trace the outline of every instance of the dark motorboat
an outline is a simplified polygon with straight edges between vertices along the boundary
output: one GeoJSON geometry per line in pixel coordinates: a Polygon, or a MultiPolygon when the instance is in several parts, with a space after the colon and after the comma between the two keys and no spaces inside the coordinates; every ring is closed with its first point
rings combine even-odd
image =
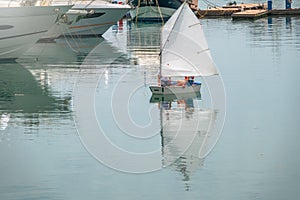
{"type": "MultiPolygon", "coordinates": [[[[172,15],[181,5],[183,1],[184,0],[132,0],[128,3],[134,8],[130,11],[130,15],[133,20],[138,21],[165,21],[169,19],[172,15]]],[[[197,0],[192,0],[188,3],[190,4],[192,8],[197,8],[198,4],[197,0]]]]}

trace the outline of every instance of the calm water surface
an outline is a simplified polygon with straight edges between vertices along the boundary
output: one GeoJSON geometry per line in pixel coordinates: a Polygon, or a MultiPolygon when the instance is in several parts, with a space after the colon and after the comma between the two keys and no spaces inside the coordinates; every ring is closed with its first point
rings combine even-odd
{"type": "Polygon", "coordinates": [[[297,154],[300,143],[299,129],[300,107],[299,82],[300,44],[300,17],[262,18],[255,21],[243,21],[233,22],[229,19],[201,19],[212,55],[223,79],[226,92],[226,117],[221,136],[218,141],[219,132],[213,129],[222,125],[224,111],[214,107],[211,102],[209,90],[204,84],[200,97],[196,97],[166,100],[162,102],[152,98],[148,86],[155,81],[159,60],[159,25],[151,24],[131,24],[124,21],[124,25],[115,26],[102,38],[62,38],[53,43],[38,43],[17,63],[0,63],[0,114],[1,118],[0,125],[0,199],[263,199],[294,199],[300,195],[298,191],[300,160],[297,154]],[[131,160],[130,157],[123,157],[106,146],[105,139],[124,151],[138,154],[145,153],[145,157],[131,160]],[[92,142],[87,133],[96,133],[92,142]],[[122,172],[136,170],[138,174],[122,172]],[[102,132],[106,136],[99,139],[102,132]],[[153,154],[149,159],[145,159],[149,154],[153,154]],[[217,145],[210,151],[216,141],[217,145]],[[191,147],[186,151],[186,145],[191,147]]]}

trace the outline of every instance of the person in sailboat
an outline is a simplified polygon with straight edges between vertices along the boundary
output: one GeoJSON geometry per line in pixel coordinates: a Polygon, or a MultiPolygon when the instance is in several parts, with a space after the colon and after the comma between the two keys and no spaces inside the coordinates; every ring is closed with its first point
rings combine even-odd
{"type": "Polygon", "coordinates": [[[161,77],[159,74],[158,76],[158,80],[161,86],[168,86],[172,85],[171,78],[169,77],[161,77]]]}
{"type": "Polygon", "coordinates": [[[188,84],[188,86],[192,86],[194,83],[194,76],[192,76],[188,78],[187,86],[188,84]]]}
{"type": "Polygon", "coordinates": [[[187,84],[189,79],[190,78],[186,76],[184,79],[185,80],[178,80],[176,86],[180,86],[185,87],[187,84]]]}
{"type": "Polygon", "coordinates": [[[187,86],[185,85],[190,86],[191,86],[195,83],[194,78],[194,76],[187,76],[183,79],[185,80],[181,80],[177,81],[177,86],[187,86]]]}
{"type": "Polygon", "coordinates": [[[162,77],[159,79],[160,81],[161,86],[180,86],[185,87],[186,85],[190,86],[192,85],[194,81],[189,77],[186,76],[183,80],[171,81],[171,77],[162,77]]]}

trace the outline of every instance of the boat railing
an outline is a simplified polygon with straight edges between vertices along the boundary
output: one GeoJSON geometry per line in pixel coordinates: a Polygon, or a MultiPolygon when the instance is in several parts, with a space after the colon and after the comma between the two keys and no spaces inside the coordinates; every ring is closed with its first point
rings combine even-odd
{"type": "Polygon", "coordinates": [[[0,7],[19,7],[36,6],[40,6],[59,5],[71,5],[77,3],[82,4],[86,4],[86,6],[88,6],[94,2],[97,1],[102,1],[106,3],[112,3],[112,0],[0,0],[0,7]]]}
{"type": "Polygon", "coordinates": [[[51,0],[51,4],[54,5],[67,5],[65,4],[70,5],[75,3],[75,1],[73,0],[51,0]]]}
{"type": "MultiPolygon", "coordinates": [[[[58,5],[70,5],[74,4],[75,1],[73,0],[0,0],[0,7],[20,7],[37,6],[41,6],[58,5]]],[[[93,0],[88,0],[91,1],[95,1],[93,0]]]]}
{"type": "Polygon", "coordinates": [[[15,6],[13,7],[20,6],[21,2],[21,0],[9,0],[7,1],[2,1],[1,4],[1,8],[3,6],[7,7],[6,6],[8,7],[15,6]]]}
{"type": "Polygon", "coordinates": [[[70,5],[74,4],[74,1],[70,0],[38,0],[37,4],[38,2],[38,4],[43,6],[56,5],[70,5]]]}
{"type": "Polygon", "coordinates": [[[9,4],[8,5],[9,7],[14,6],[18,6],[22,7],[29,6],[35,6],[38,0],[10,0],[9,4]]]}

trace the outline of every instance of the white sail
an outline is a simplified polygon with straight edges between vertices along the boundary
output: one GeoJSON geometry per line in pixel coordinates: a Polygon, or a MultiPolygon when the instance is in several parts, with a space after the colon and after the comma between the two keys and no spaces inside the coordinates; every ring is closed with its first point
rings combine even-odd
{"type": "Polygon", "coordinates": [[[161,37],[161,75],[169,77],[174,76],[208,76],[217,74],[216,68],[211,56],[210,51],[207,44],[202,27],[198,19],[189,7],[187,3],[183,3],[183,5],[175,12],[162,29],[161,37]]]}

